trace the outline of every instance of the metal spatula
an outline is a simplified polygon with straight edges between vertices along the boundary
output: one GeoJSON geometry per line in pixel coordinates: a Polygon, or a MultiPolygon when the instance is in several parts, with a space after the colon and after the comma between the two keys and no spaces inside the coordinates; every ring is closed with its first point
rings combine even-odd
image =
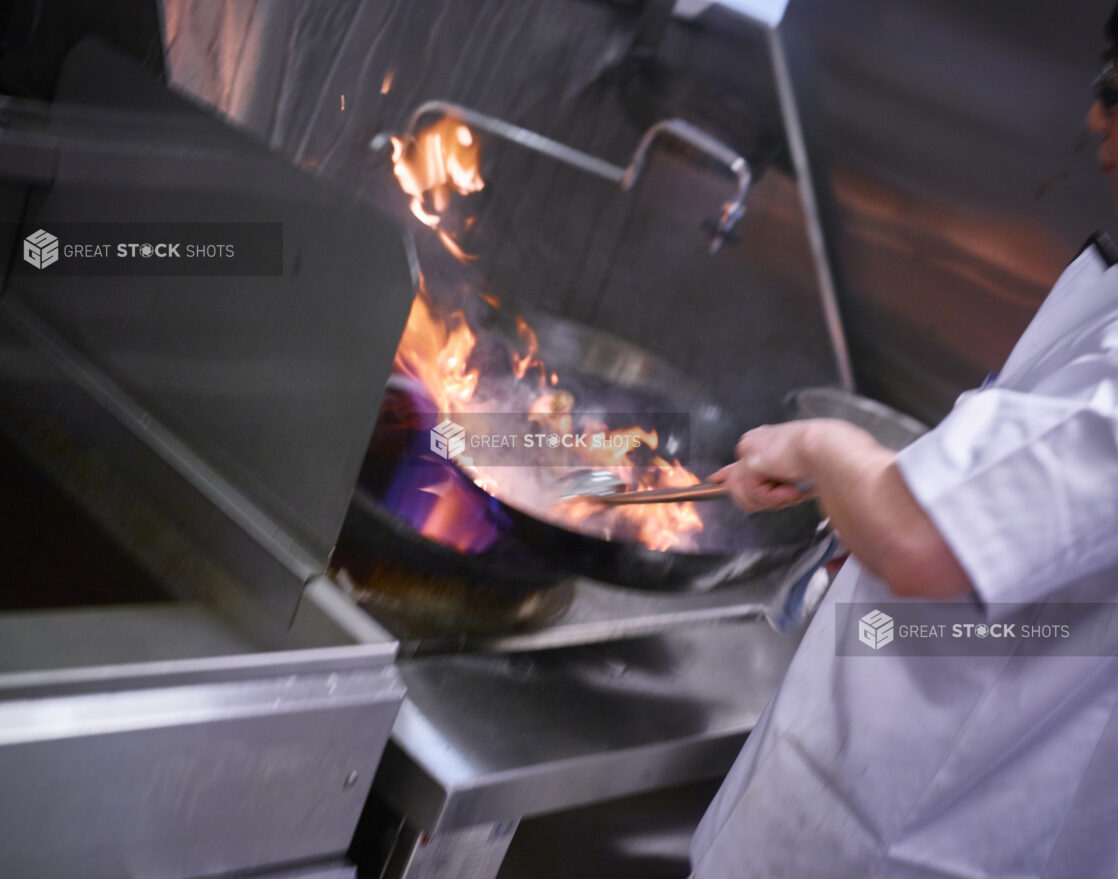
{"type": "Polygon", "coordinates": [[[602,504],[611,505],[661,503],[710,500],[726,497],[729,489],[726,483],[701,483],[693,486],[632,491],[616,490],[612,493],[601,493],[583,494],[586,498],[602,504]]]}
{"type": "Polygon", "coordinates": [[[607,470],[578,470],[566,475],[560,480],[563,488],[562,500],[581,499],[608,505],[663,503],[717,499],[728,495],[728,486],[720,483],[703,483],[691,486],[635,491],[626,491],[627,483],[616,474],[607,470]]]}
{"type": "MultiPolygon", "coordinates": [[[[633,491],[625,491],[627,483],[613,472],[605,470],[578,470],[564,476],[561,481],[564,487],[563,500],[580,499],[592,501],[606,505],[644,504],[712,500],[726,497],[729,492],[728,484],[707,482],[689,486],[633,491]]],[[[795,485],[801,491],[811,491],[811,482],[800,482],[795,485]]]]}

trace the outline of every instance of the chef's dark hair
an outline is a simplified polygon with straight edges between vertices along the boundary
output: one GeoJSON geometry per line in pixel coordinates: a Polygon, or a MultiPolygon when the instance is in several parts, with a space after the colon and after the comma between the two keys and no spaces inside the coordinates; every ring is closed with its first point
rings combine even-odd
{"type": "Polygon", "coordinates": [[[1112,47],[1118,47],[1118,5],[1116,5],[1109,17],[1106,24],[1106,33],[1108,40],[1112,47]]]}

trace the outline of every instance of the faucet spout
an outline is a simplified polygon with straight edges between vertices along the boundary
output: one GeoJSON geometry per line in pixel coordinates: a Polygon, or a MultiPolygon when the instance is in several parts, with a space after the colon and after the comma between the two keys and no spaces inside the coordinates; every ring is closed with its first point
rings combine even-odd
{"type": "Polygon", "coordinates": [[[711,245],[711,252],[715,253],[745,213],[745,202],[752,179],[752,173],[747,160],[723,142],[681,119],[668,119],[655,124],[643,136],[626,171],[622,184],[623,189],[628,190],[634,185],[644,166],[653,143],[659,136],[668,136],[684,142],[710,157],[727,168],[735,177],[737,184],[735,195],[731,200],[724,203],[711,245]]]}
{"type": "MultiPolygon", "coordinates": [[[[628,166],[623,168],[537,133],[466,107],[441,100],[424,102],[411,113],[406,132],[408,137],[415,136],[420,119],[429,114],[451,115],[470,125],[525,148],[535,151],[621,186],[624,192],[632,188],[644,167],[654,142],[658,137],[665,136],[684,142],[726,167],[735,178],[737,185],[733,198],[723,204],[710,248],[711,253],[716,253],[745,213],[745,202],[752,179],[751,171],[747,160],[726,144],[682,119],[668,119],[657,123],[644,133],[628,166]]],[[[373,138],[369,145],[375,152],[384,149],[390,140],[389,133],[383,132],[373,138]]]]}

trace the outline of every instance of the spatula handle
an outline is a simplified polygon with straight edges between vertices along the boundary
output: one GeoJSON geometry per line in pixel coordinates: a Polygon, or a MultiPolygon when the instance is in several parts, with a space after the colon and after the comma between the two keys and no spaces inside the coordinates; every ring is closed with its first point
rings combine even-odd
{"type": "Polygon", "coordinates": [[[696,485],[678,488],[669,488],[623,492],[617,494],[596,497],[592,498],[600,503],[612,505],[658,503],[709,500],[725,497],[729,490],[726,483],[703,483],[696,485]]]}
{"type": "MultiPolygon", "coordinates": [[[[642,504],[712,500],[726,497],[729,493],[728,483],[712,483],[708,482],[686,487],[655,489],[644,491],[631,491],[608,495],[585,497],[603,504],[612,505],[642,504]]],[[[809,491],[814,487],[810,481],[796,482],[796,488],[805,492],[809,491]]]]}

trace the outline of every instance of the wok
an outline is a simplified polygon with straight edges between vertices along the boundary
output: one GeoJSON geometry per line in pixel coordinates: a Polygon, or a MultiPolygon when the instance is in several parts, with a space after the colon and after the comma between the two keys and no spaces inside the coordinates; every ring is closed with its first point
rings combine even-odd
{"type": "MultiPolygon", "coordinates": [[[[410,398],[410,389],[399,382],[391,382],[339,543],[348,552],[371,552],[428,572],[443,570],[463,574],[514,593],[533,590],[577,574],[629,588],[654,591],[699,591],[751,576],[790,560],[814,540],[820,521],[813,503],[777,512],[747,515],[726,501],[704,504],[702,541],[693,551],[655,550],[638,543],[572,530],[536,516],[511,493],[494,498],[475,485],[455,464],[429,455],[426,464],[444,470],[443,476],[461,481],[457,488],[471,494],[474,512],[498,537],[479,551],[458,551],[420,535],[385,503],[394,470],[409,443],[421,453],[440,414],[410,398]]],[[[691,447],[687,467],[702,476],[727,462],[743,427],[712,401],[696,383],[651,353],[601,331],[550,316],[532,315],[528,319],[539,337],[541,358],[562,377],[562,386],[573,391],[582,411],[671,412],[689,414],[688,436],[679,438],[691,447]]]]}

